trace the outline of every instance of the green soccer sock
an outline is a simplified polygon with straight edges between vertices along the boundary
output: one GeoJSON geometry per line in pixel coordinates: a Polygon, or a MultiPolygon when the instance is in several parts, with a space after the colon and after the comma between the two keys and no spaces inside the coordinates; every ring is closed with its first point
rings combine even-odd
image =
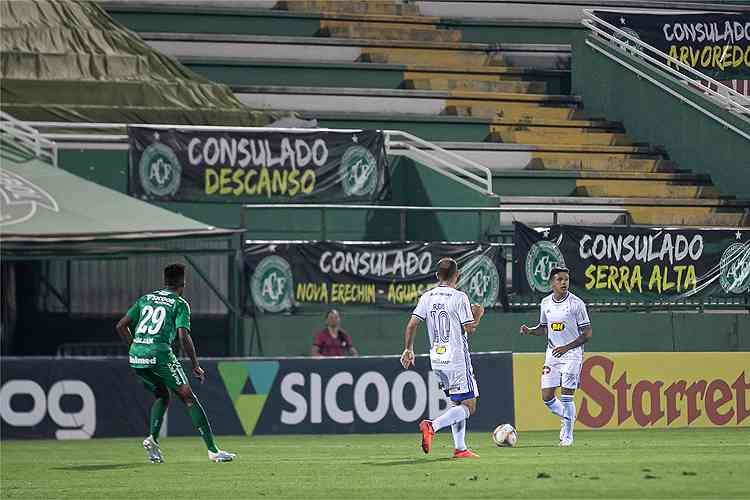
{"type": "Polygon", "coordinates": [[[168,405],[165,399],[157,398],[152,406],[150,416],[150,433],[154,441],[158,443],[160,431],[168,405]]]}
{"type": "Polygon", "coordinates": [[[208,420],[205,412],[199,401],[196,398],[193,405],[188,406],[188,412],[191,418],[191,420],[194,426],[200,433],[209,451],[214,453],[219,451],[214,442],[214,437],[208,420]]]}

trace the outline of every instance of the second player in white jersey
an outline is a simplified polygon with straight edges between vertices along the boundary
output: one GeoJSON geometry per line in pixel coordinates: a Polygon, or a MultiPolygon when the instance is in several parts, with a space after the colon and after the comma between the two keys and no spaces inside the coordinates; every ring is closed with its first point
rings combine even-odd
{"type": "Polygon", "coordinates": [[[583,360],[584,344],[592,337],[592,330],[585,303],[578,297],[569,291],[569,271],[564,268],[553,268],[550,272],[551,294],[543,299],[540,304],[540,321],[536,327],[521,326],[520,333],[547,337],[547,346],[545,360],[541,376],[542,400],[552,413],[561,417],[560,446],[570,446],[573,442],[573,429],[576,411],[574,400],[574,394],[580,383],[580,376],[583,360]],[[559,400],[555,394],[557,387],[562,388],[559,400]]]}
{"type": "Polygon", "coordinates": [[[467,448],[465,443],[466,421],[475,411],[479,393],[470,358],[467,335],[474,333],[484,312],[481,305],[470,305],[468,296],[455,288],[459,277],[457,264],[453,259],[445,258],[439,262],[437,275],[440,285],[422,294],[405,329],[405,348],[401,357],[403,368],[409,368],[414,362],[413,342],[416,330],[420,322],[427,322],[431,368],[438,378],[442,388],[455,406],[449,409],[433,421],[424,420],[418,425],[422,435],[422,448],[425,453],[430,453],[433,436],[440,429],[450,427],[454,438],[454,458],[477,458],[476,454],[467,448]]]}

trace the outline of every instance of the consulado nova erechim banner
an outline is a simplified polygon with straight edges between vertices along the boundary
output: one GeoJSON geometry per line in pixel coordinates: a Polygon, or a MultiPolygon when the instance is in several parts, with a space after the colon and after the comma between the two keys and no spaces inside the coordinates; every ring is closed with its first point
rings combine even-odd
{"type": "Polygon", "coordinates": [[[553,266],[569,267],[573,292],[585,299],[596,300],[656,301],[696,299],[712,297],[737,298],[750,293],[750,229],[727,230],[665,229],[630,227],[595,227],[556,225],[542,231],[538,231],[516,222],[514,230],[514,285],[522,295],[538,295],[550,293],[549,272],[553,266]]]}
{"type": "Polygon", "coordinates": [[[750,79],[750,13],[718,13],[714,12],[654,14],[610,11],[594,11],[595,15],[612,25],[708,76],[719,80],[750,79]]]}
{"type": "Polygon", "coordinates": [[[384,135],[381,131],[365,130],[355,132],[312,131],[215,130],[138,127],[128,127],[129,149],[129,194],[138,198],[155,201],[217,202],[224,203],[295,203],[370,202],[380,199],[388,187],[384,135]]]}
{"type": "Polygon", "coordinates": [[[499,301],[504,302],[504,261],[501,247],[497,245],[473,243],[459,244],[432,242],[343,243],[339,242],[310,242],[290,244],[253,244],[245,248],[245,260],[250,299],[255,307],[266,312],[277,313],[286,312],[306,303],[340,305],[414,306],[421,293],[436,284],[435,274],[438,261],[443,257],[453,257],[457,262],[461,273],[458,288],[466,292],[471,302],[492,308],[499,301]]]}

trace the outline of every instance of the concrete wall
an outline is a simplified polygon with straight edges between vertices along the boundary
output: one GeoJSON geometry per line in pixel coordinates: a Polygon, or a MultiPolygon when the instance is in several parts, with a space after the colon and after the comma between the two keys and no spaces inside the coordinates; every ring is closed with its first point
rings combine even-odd
{"type": "MultiPolygon", "coordinates": [[[[750,314],[646,313],[610,312],[591,311],[594,336],[586,350],[603,352],[674,351],[750,351],[750,314]]],[[[351,334],[355,345],[363,355],[398,354],[403,348],[403,330],[411,311],[365,310],[354,308],[341,308],[343,328],[351,334]]],[[[286,316],[258,315],[258,322],[264,355],[309,355],[314,332],[322,328],[324,310],[286,316]]],[[[546,343],[542,337],[521,337],[517,331],[522,322],[534,326],[538,321],[538,311],[518,313],[491,312],[485,316],[478,332],[471,340],[471,351],[511,350],[515,352],[543,352],[546,343]]],[[[421,326],[414,346],[418,352],[426,352],[426,333],[421,326]]],[[[253,326],[251,320],[246,320],[248,339],[253,326]]],[[[256,345],[252,354],[258,354],[256,345]]]]}

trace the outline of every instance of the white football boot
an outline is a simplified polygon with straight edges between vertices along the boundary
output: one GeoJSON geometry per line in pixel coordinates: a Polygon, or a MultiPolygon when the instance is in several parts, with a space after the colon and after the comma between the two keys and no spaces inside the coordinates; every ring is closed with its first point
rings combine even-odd
{"type": "Polygon", "coordinates": [[[236,454],[221,450],[219,450],[215,453],[208,450],[208,458],[213,462],[219,463],[220,462],[231,462],[236,456],[236,454]]]}
{"type": "Polygon", "coordinates": [[[149,461],[152,463],[164,463],[163,457],[162,457],[159,445],[156,441],[154,441],[152,436],[148,436],[143,442],[143,446],[147,453],[149,461]]]}

